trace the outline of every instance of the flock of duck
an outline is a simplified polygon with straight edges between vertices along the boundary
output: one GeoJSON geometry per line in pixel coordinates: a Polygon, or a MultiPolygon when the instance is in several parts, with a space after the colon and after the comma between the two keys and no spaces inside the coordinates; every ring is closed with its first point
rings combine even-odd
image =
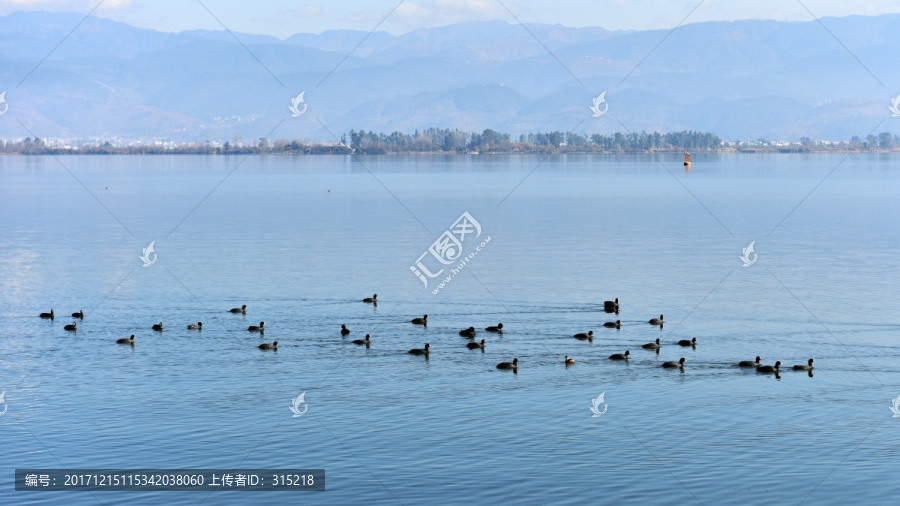
{"type": "MultiPolygon", "coordinates": [[[[763,365],[758,355],[754,360],[740,361],[737,365],[743,368],[753,368],[759,373],[779,375],[782,362],[777,360],[773,365],[763,365]]],[[[477,332],[474,325],[459,331],[459,336],[474,340],[466,344],[467,349],[485,351],[485,338],[474,342],[477,332]]],[[[502,362],[496,365],[497,370],[510,370],[517,374],[518,358],[513,358],[512,362],[502,362]]],[[[686,359],[682,357],[677,361],[668,361],[661,364],[662,368],[683,370],[686,359]]],[[[423,348],[409,349],[409,354],[428,358],[430,353],[430,343],[425,343],[423,348]]],[[[619,302],[617,298],[613,301],[604,301],[604,312],[619,314],[619,302]]],[[[798,371],[806,371],[812,376],[814,358],[809,358],[806,364],[793,365],[792,369],[798,371]]],[[[662,345],[658,338],[653,342],[640,345],[643,349],[654,351],[658,354],[662,345]]],[[[608,358],[614,361],[629,361],[630,349],[623,353],[612,354],[608,358]]],[[[428,326],[428,314],[409,320],[412,325],[428,326]]],[[[696,348],[697,338],[678,340],[678,346],[696,348]]],[[[353,340],[351,344],[369,347],[371,342],[371,334],[366,334],[364,339],[353,340]]],[[[261,321],[258,325],[251,325],[246,330],[264,335],[265,322],[261,321]]],[[[483,330],[503,336],[503,324],[499,323],[495,326],[488,326],[483,330]]],[[[574,338],[580,340],[592,340],[594,334],[592,330],[585,333],[574,334],[574,338]]],[[[257,345],[260,350],[277,350],[278,341],[257,345]]],[[[664,324],[664,315],[660,314],[659,318],[651,318],[647,323],[662,328],[664,324]]],[[[116,343],[134,346],[135,335],[118,339],[116,343]]],[[[621,329],[621,320],[605,322],[603,326],[607,328],[621,329]]],[[[246,314],[247,306],[242,304],[242,307],[229,309],[229,313],[246,314]]],[[[52,308],[49,313],[40,313],[39,317],[53,320],[56,316],[52,308]]],[[[187,324],[187,330],[202,330],[202,321],[195,324],[187,324]]],[[[370,298],[363,298],[362,302],[377,305],[377,293],[370,298]]],[[[66,331],[77,331],[77,321],[63,326],[66,331]]],[[[340,332],[343,338],[352,332],[342,323],[340,332]]],[[[83,310],[71,314],[72,318],[84,320],[84,312],[83,310]]],[[[567,366],[574,364],[576,360],[566,355],[563,362],[567,366]]],[[[152,330],[163,332],[163,322],[152,325],[152,330]]]]}

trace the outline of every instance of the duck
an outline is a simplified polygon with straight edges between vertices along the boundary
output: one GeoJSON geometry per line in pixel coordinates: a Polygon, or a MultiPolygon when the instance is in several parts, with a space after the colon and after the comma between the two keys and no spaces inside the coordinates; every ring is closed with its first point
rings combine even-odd
{"type": "Polygon", "coordinates": [[[812,371],[813,367],[814,359],[812,358],[811,357],[806,365],[794,365],[792,369],[795,370],[812,371]]]}
{"type": "Polygon", "coordinates": [[[684,356],[677,362],[666,362],[662,364],[663,369],[664,368],[683,368],[685,360],[684,356]]]}
{"type": "Polygon", "coordinates": [[[264,343],[259,345],[258,348],[263,350],[274,349],[278,350],[277,349],[278,342],[274,340],[274,342],[270,344],[268,343],[264,343]]]}
{"type": "Polygon", "coordinates": [[[777,374],[782,363],[780,361],[776,361],[774,366],[766,365],[757,366],[756,371],[762,373],[775,373],[777,374]]]}
{"type": "Polygon", "coordinates": [[[416,355],[423,355],[427,356],[429,353],[430,348],[430,344],[426,343],[423,349],[412,349],[408,351],[409,354],[416,355]]]}
{"type": "Polygon", "coordinates": [[[757,356],[755,360],[756,361],[751,361],[747,360],[739,362],[738,366],[743,367],[753,367],[755,368],[760,366],[761,358],[760,356],[757,356]]]}
{"type": "Polygon", "coordinates": [[[647,349],[653,349],[657,350],[660,349],[660,339],[655,339],[657,340],[653,343],[642,344],[642,348],[647,349]]]}
{"type": "Polygon", "coordinates": [[[581,340],[591,340],[593,336],[593,332],[592,330],[587,333],[579,333],[574,335],[575,338],[581,340]]]}
{"type": "Polygon", "coordinates": [[[247,305],[245,304],[241,306],[243,307],[237,308],[233,308],[229,310],[232,313],[246,313],[246,311],[247,305]]]}
{"type": "Polygon", "coordinates": [[[614,321],[616,322],[605,322],[603,327],[620,329],[621,325],[621,321],[619,320],[614,321]]]}
{"type": "Polygon", "coordinates": [[[40,318],[54,319],[55,317],[54,309],[50,309],[52,310],[48,313],[44,312],[40,313],[40,318]]]}
{"type": "Polygon", "coordinates": [[[415,318],[411,320],[411,323],[418,325],[427,325],[428,316],[427,314],[420,318],[415,318]]]}
{"type": "Polygon", "coordinates": [[[366,334],[365,339],[361,339],[353,340],[352,343],[358,345],[364,345],[369,346],[370,342],[370,334],[366,334]]]}
{"type": "Polygon", "coordinates": [[[609,359],[614,360],[626,360],[626,362],[629,358],[630,352],[631,351],[627,350],[624,354],[614,354],[609,356],[609,359]]]}
{"type": "Polygon", "coordinates": [[[84,318],[84,314],[83,310],[78,311],[80,312],[75,312],[70,315],[74,318],[78,318],[82,319],[84,318]]]}
{"type": "Polygon", "coordinates": [[[64,326],[64,330],[71,331],[76,331],[77,329],[77,323],[75,322],[71,323],[73,324],[68,324],[64,326]]]}
{"type": "Polygon", "coordinates": [[[485,340],[483,339],[479,342],[481,343],[471,342],[467,343],[466,347],[471,350],[477,349],[481,349],[483,350],[485,346],[485,340]]]}
{"type": "Polygon", "coordinates": [[[476,334],[476,331],[474,327],[470,327],[467,329],[461,330],[458,335],[469,338],[474,338],[476,334]]]}
{"type": "Polygon", "coordinates": [[[117,340],[117,344],[123,344],[134,345],[134,342],[135,336],[131,334],[130,338],[121,338],[117,340]]]}
{"type": "Polygon", "coordinates": [[[678,341],[679,346],[690,347],[695,347],[696,345],[696,337],[695,337],[690,340],[682,340],[678,341]]]}
{"type": "Polygon", "coordinates": [[[503,325],[502,323],[498,323],[498,325],[494,326],[490,326],[485,328],[485,331],[492,332],[502,333],[503,325]]]}
{"type": "Polygon", "coordinates": [[[260,332],[264,332],[264,323],[262,320],[258,326],[252,325],[248,327],[248,331],[260,332]]]}
{"type": "Polygon", "coordinates": [[[374,295],[370,298],[364,298],[362,301],[365,303],[373,303],[373,304],[377,303],[377,294],[372,294],[374,295]]]}
{"type": "Polygon", "coordinates": [[[345,327],[347,326],[343,324],[342,323],[340,332],[342,335],[346,335],[350,333],[351,331],[345,327]]]}
{"type": "Polygon", "coordinates": [[[516,370],[517,368],[517,363],[518,361],[516,357],[512,362],[502,362],[498,364],[497,364],[496,368],[502,370],[516,370]]]}
{"type": "Polygon", "coordinates": [[[161,322],[157,323],[159,324],[155,324],[152,326],[152,330],[158,331],[162,331],[163,329],[163,323],[161,322]]]}
{"type": "Polygon", "coordinates": [[[565,356],[564,362],[567,366],[575,363],[575,359],[568,356],[565,356]]]}
{"type": "Polygon", "coordinates": [[[654,325],[661,325],[665,322],[664,321],[662,313],[659,318],[653,318],[648,321],[649,324],[654,325]]]}
{"type": "Polygon", "coordinates": [[[604,301],[604,310],[607,312],[618,312],[619,306],[618,302],[618,298],[617,298],[613,301],[604,301]]]}
{"type": "Polygon", "coordinates": [[[192,324],[187,325],[187,328],[190,329],[196,329],[198,330],[202,329],[202,322],[198,322],[196,325],[192,324]]]}

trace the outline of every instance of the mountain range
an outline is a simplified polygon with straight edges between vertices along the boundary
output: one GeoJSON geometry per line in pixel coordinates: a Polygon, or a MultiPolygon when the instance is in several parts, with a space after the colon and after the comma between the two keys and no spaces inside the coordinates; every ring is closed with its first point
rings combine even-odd
{"type": "Polygon", "coordinates": [[[900,118],[892,118],[888,108],[900,89],[900,67],[893,52],[900,46],[900,15],[854,16],[797,22],[753,20],[685,24],[673,30],[622,31],[543,24],[514,24],[499,20],[463,23],[396,34],[335,29],[318,34],[296,34],[284,40],[269,36],[221,31],[160,32],[81,14],[30,12],[0,16],[0,90],[9,108],[0,118],[0,137],[203,140],[253,142],[262,137],[328,142],[353,129],[411,132],[433,126],[479,132],[488,128],[510,133],[561,131],[588,133],[695,130],[713,132],[726,139],[794,140],[804,137],[838,140],[884,131],[900,131],[900,118]],[[604,91],[608,113],[595,118],[589,108],[594,98],[604,91]],[[307,110],[294,118],[288,106],[301,91],[307,110]]]}

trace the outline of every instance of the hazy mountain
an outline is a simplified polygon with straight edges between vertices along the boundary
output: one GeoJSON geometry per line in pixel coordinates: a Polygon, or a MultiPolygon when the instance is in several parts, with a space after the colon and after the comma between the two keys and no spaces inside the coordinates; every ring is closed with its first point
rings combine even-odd
{"type": "Polygon", "coordinates": [[[892,58],[900,44],[900,15],[822,19],[827,31],[817,22],[736,21],[687,24],[667,35],[669,30],[623,31],[530,24],[525,27],[500,21],[465,23],[396,35],[336,29],[318,34],[298,34],[282,40],[270,36],[236,33],[240,43],[225,31],[156,32],[92,16],[66,37],[83,15],[36,12],[0,16],[0,92],[5,91],[9,109],[0,119],[0,137],[91,137],[160,138],[194,140],[258,139],[277,127],[271,137],[333,141],[323,124],[338,136],[352,129],[409,131],[435,126],[479,131],[488,128],[514,133],[557,130],[605,133],[620,131],[695,129],[714,132],[728,139],[796,139],[802,137],[844,139],[877,131],[900,130],[887,108],[900,91],[900,67],[892,58]],[[604,90],[610,111],[601,119],[590,116],[591,99],[604,90]],[[287,106],[303,90],[308,111],[294,119],[287,106]]]}

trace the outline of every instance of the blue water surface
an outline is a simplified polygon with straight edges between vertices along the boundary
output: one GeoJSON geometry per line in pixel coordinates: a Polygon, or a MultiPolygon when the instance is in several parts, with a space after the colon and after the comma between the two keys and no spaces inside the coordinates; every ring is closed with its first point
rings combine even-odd
{"type": "Polygon", "coordinates": [[[673,504],[821,504],[890,502],[900,493],[900,421],[889,408],[900,393],[900,277],[897,155],[861,154],[696,154],[689,174],[675,155],[331,156],[0,156],[0,383],[7,410],[0,418],[0,502],[7,504],[279,504],[294,500],[310,504],[673,504]],[[326,470],[326,492],[15,492],[12,473],[18,468],[314,468],[326,470]],[[444,266],[428,252],[423,262],[446,271],[426,288],[409,267],[466,211],[481,226],[481,236],[462,241],[462,254],[491,238],[436,295],[434,289],[459,263],[444,266]],[[788,365],[778,378],[735,366],[756,356],[788,365]],[[473,325],[486,350],[468,350],[458,331],[473,325]],[[86,312],[75,333],[62,330],[72,311],[86,312]],[[292,400],[305,391],[306,413],[292,417],[292,400]],[[739,257],[753,240],[756,261],[747,268],[739,257]],[[139,257],[152,241],[156,261],[146,268],[139,257]],[[814,376],[789,370],[815,357],[814,376]],[[592,417],[592,399],[604,393],[604,414],[592,417]],[[603,313],[603,301],[618,297],[620,314],[603,313]],[[684,371],[661,369],[660,364],[686,357],[684,371]],[[406,353],[427,343],[432,347],[428,359],[406,353]],[[612,362],[606,356],[631,350],[629,363],[612,362]],[[518,357],[517,374],[494,367],[518,357]],[[278,340],[278,352],[260,351],[258,344],[278,340]],[[503,322],[502,336],[479,330],[503,322]],[[640,348],[659,337],[659,354],[640,348]],[[245,329],[265,320],[264,336],[245,329]],[[602,323],[621,319],[621,330],[603,328],[602,323]],[[58,318],[52,321],[37,316],[53,307],[58,318]],[[428,313],[427,328],[408,321],[428,313]],[[371,347],[350,344],[370,333],[371,347]],[[135,347],[114,343],[134,333],[135,347]],[[696,336],[696,349],[674,344],[696,336]],[[592,329],[592,342],[571,337],[592,329]],[[646,323],[664,313],[662,329],[646,323]],[[378,306],[360,302],[377,292],[378,306]],[[246,303],[246,315],[226,311],[246,303]],[[185,328],[201,320],[202,331],[185,328]]]}

